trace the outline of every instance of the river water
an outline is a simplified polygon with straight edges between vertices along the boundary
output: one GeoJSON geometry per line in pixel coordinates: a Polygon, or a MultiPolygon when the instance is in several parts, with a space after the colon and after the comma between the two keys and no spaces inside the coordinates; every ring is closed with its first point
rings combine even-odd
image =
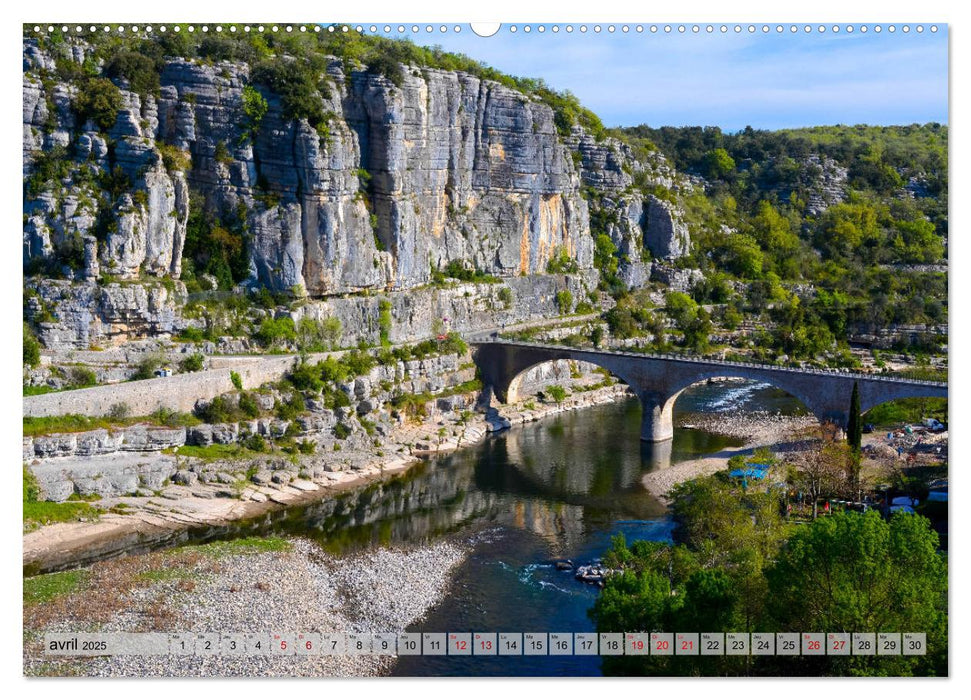
{"type": "MultiPolygon", "coordinates": [[[[617,533],[630,539],[669,540],[674,526],[665,507],[640,485],[645,473],[742,443],[738,440],[696,429],[676,428],[673,441],[656,445],[640,442],[640,405],[633,399],[556,415],[494,435],[480,443],[415,465],[406,472],[317,503],[275,511],[246,522],[184,535],[190,542],[248,535],[296,535],[314,540],[328,553],[343,557],[381,546],[424,546],[445,537],[469,547],[469,556],[454,572],[449,593],[412,631],[443,632],[580,632],[595,630],[587,615],[600,590],[575,580],[571,571],[557,571],[554,563],[564,558],[583,565],[601,557],[617,533]]],[[[461,657],[400,657],[392,671],[396,675],[600,675],[600,658],[595,656],[461,657]]],[[[788,414],[805,412],[795,399],[767,385],[750,382],[700,384],[683,392],[675,407],[675,426],[688,414],[757,411],[788,414]]]]}
{"type": "MultiPolygon", "coordinates": [[[[640,485],[644,473],[742,442],[696,429],[676,429],[673,441],[657,446],[639,441],[640,407],[633,399],[554,416],[495,435],[480,444],[419,464],[402,475],[320,503],[280,512],[261,523],[260,531],[295,534],[312,538],[331,554],[346,555],[377,546],[419,546],[447,536],[471,547],[469,558],[455,571],[449,595],[413,631],[444,632],[571,632],[594,631],[586,612],[595,602],[599,589],[575,580],[572,573],[555,569],[555,560],[568,559],[579,565],[600,558],[617,533],[629,539],[669,540],[673,526],[665,507],[640,485]]],[[[423,657],[400,657],[392,673],[400,675],[600,675],[600,657],[423,657]]],[[[792,413],[801,410],[793,398],[766,385],[748,382],[704,384],[691,388],[680,397],[675,412],[675,424],[684,413],[768,410],[792,413]]]]}

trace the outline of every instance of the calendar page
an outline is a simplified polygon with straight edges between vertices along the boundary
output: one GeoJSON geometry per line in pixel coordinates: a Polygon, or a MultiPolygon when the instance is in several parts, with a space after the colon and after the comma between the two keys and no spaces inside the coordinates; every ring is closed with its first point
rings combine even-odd
{"type": "Polygon", "coordinates": [[[22,25],[23,674],[30,678],[588,676],[773,678],[948,676],[949,29],[947,23],[609,22],[329,22],[321,5],[304,22],[28,22],[22,25]]]}

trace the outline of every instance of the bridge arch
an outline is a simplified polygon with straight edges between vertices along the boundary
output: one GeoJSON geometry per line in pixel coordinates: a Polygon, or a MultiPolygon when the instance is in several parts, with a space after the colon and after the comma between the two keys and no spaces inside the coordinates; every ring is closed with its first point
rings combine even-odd
{"type": "Polygon", "coordinates": [[[482,376],[483,386],[490,388],[497,399],[505,404],[518,402],[520,385],[524,375],[531,369],[553,361],[566,360],[585,362],[602,367],[630,387],[635,393],[639,393],[639,377],[626,370],[623,363],[605,353],[595,353],[576,351],[570,348],[537,348],[530,346],[522,346],[516,353],[503,352],[503,346],[491,343],[480,346],[476,354],[476,360],[482,376]]]}
{"type": "Polygon", "coordinates": [[[531,370],[544,365],[560,361],[579,362],[594,365],[608,371],[614,377],[630,387],[632,391],[637,392],[637,386],[627,379],[600,363],[585,358],[581,359],[578,358],[565,360],[553,359],[544,360],[521,369],[517,374],[513,376],[505,390],[505,403],[516,403],[521,400],[522,396],[523,383],[531,370]]]}
{"type": "MultiPolygon", "coordinates": [[[[913,395],[889,398],[884,400],[872,401],[865,403],[861,401],[861,414],[865,419],[872,414],[871,412],[889,403],[905,400],[925,401],[938,400],[942,400],[946,401],[948,397],[935,396],[928,392],[917,392],[913,395]]],[[[922,417],[933,417],[930,415],[926,415],[922,417]]],[[[945,408],[945,415],[947,412],[947,408],[945,408]]],[[[934,412],[927,412],[928,414],[934,412]]]]}
{"type": "Polygon", "coordinates": [[[789,383],[776,377],[767,377],[762,374],[740,371],[734,368],[721,371],[712,371],[700,373],[697,377],[685,380],[672,388],[672,393],[665,403],[664,410],[672,415],[675,404],[680,397],[686,390],[712,379],[722,378],[731,379],[743,379],[769,385],[786,393],[798,401],[822,422],[829,420],[833,420],[838,417],[830,414],[830,409],[825,406],[814,407],[812,398],[799,386],[793,386],[789,383]]]}
{"type": "Polygon", "coordinates": [[[800,401],[820,420],[846,427],[853,385],[858,384],[862,412],[889,400],[910,397],[947,397],[947,384],[829,371],[803,369],[708,360],[692,357],[666,356],[604,351],[503,341],[477,342],[474,356],[484,387],[483,399],[494,397],[505,403],[518,399],[518,377],[530,368],[554,360],[571,360],[584,361],[604,368],[631,388],[642,404],[642,440],[660,442],[673,438],[673,407],[678,397],[687,387],[715,377],[735,377],[768,383],[788,393],[800,401]]]}

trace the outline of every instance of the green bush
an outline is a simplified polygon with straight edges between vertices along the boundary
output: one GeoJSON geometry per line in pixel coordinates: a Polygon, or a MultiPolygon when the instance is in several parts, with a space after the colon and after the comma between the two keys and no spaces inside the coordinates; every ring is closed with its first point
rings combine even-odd
{"type": "Polygon", "coordinates": [[[575,273],[579,269],[576,261],[571,258],[567,249],[563,246],[558,246],[548,262],[546,270],[548,274],[554,274],[575,273]]]}
{"type": "Polygon", "coordinates": [[[303,352],[322,352],[335,349],[339,346],[341,334],[341,321],[335,317],[330,317],[320,321],[309,318],[303,318],[297,325],[297,345],[299,350],[303,352]]]}
{"type": "Polygon", "coordinates": [[[97,377],[95,371],[87,367],[76,366],[71,368],[69,375],[69,379],[71,388],[81,388],[93,386],[97,384],[97,377]]]}
{"type": "Polygon", "coordinates": [[[202,370],[204,365],[204,356],[200,353],[195,353],[181,360],[179,365],[179,369],[181,373],[197,372],[202,370]]]}
{"type": "Polygon", "coordinates": [[[306,410],[306,406],[302,394],[295,391],[284,401],[277,400],[274,407],[274,412],[277,417],[282,420],[294,420],[298,415],[306,410]]]}
{"type": "Polygon", "coordinates": [[[571,290],[561,290],[556,295],[556,300],[557,306],[561,314],[567,314],[573,309],[573,296],[571,290]]]}
{"type": "Polygon", "coordinates": [[[109,59],[104,68],[105,73],[109,78],[123,79],[127,81],[131,90],[143,97],[150,95],[157,95],[160,87],[160,66],[150,57],[140,52],[131,50],[120,50],[109,59]]]}
{"type": "Polygon", "coordinates": [[[252,70],[251,77],[254,83],[264,85],[280,96],[285,117],[294,120],[305,119],[314,128],[325,121],[325,111],[319,88],[320,84],[319,79],[321,65],[315,61],[299,59],[295,60],[279,56],[260,63],[252,70]]]}
{"type": "Polygon", "coordinates": [[[243,88],[242,95],[242,107],[245,117],[244,128],[250,140],[253,141],[268,110],[268,104],[264,96],[253,85],[248,85],[243,88]]]}
{"type": "Polygon", "coordinates": [[[268,318],[264,318],[253,337],[264,347],[270,347],[284,342],[291,343],[295,343],[297,339],[296,329],[292,318],[286,316],[278,319],[268,318]]]}
{"type": "Polygon", "coordinates": [[[214,157],[217,162],[222,164],[229,165],[233,162],[233,157],[224,141],[217,141],[214,152],[214,157]]]}
{"type": "Polygon", "coordinates": [[[165,143],[157,142],[156,147],[159,152],[163,165],[168,172],[188,172],[192,168],[191,154],[187,151],[183,151],[174,146],[165,143]]]}
{"type": "Polygon", "coordinates": [[[112,404],[106,417],[115,420],[123,420],[128,418],[131,412],[128,404],[124,402],[112,404]]]}
{"type": "Polygon", "coordinates": [[[207,423],[214,424],[236,422],[240,417],[240,410],[225,396],[216,396],[205,406],[197,409],[196,414],[198,417],[207,423]]]}
{"type": "Polygon", "coordinates": [[[346,439],[351,433],[351,429],[345,424],[340,422],[334,426],[333,431],[336,438],[342,440],[346,439]]]}
{"type": "Polygon", "coordinates": [[[136,371],[131,378],[133,380],[141,380],[154,378],[156,370],[160,368],[166,361],[166,357],[160,353],[156,353],[146,357],[141,360],[136,367],[136,371]]]}
{"type": "Polygon", "coordinates": [[[180,341],[197,343],[205,341],[205,334],[203,330],[195,327],[188,327],[180,332],[177,338],[180,341]]]}
{"type": "Polygon", "coordinates": [[[82,123],[91,120],[101,131],[107,131],[114,125],[119,111],[123,105],[122,95],[118,87],[107,78],[92,78],[80,84],[74,106],[82,123]]]}
{"type": "Polygon", "coordinates": [[[244,447],[255,452],[263,452],[267,451],[267,444],[262,435],[255,434],[248,437],[243,443],[244,447]]]}
{"type": "Polygon", "coordinates": [[[241,377],[237,371],[231,370],[230,373],[230,378],[232,383],[236,390],[242,392],[243,390],[243,385],[241,377]]]}
{"type": "Polygon", "coordinates": [[[390,333],[392,325],[392,306],[390,301],[386,299],[381,299],[379,303],[379,329],[381,345],[387,348],[390,344],[390,333]]]}
{"type": "Polygon", "coordinates": [[[308,391],[319,392],[323,386],[321,364],[311,365],[305,361],[301,360],[287,375],[287,380],[297,389],[303,391],[308,391]]]}
{"type": "Polygon", "coordinates": [[[23,502],[37,501],[40,496],[40,488],[35,476],[26,466],[23,466],[23,502]]]}
{"type": "Polygon", "coordinates": [[[30,367],[34,367],[38,365],[40,361],[40,343],[28,325],[24,322],[23,327],[23,364],[30,367]]]}
{"type": "Polygon", "coordinates": [[[565,388],[558,385],[551,385],[546,387],[544,393],[552,399],[558,404],[563,402],[567,396],[567,392],[565,388]]]}
{"type": "Polygon", "coordinates": [[[260,409],[252,395],[246,392],[242,392],[239,397],[238,405],[243,414],[250,418],[257,418],[260,414],[260,409]]]}

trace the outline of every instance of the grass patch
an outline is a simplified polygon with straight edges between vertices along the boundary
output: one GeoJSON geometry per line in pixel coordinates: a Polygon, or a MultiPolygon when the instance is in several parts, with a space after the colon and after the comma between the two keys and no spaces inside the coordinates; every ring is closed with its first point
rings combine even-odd
{"type": "Polygon", "coordinates": [[[135,576],[137,580],[153,583],[191,578],[195,575],[190,571],[181,567],[167,566],[166,567],[155,569],[149,569],[139,572],[135,576]]]}
{"type": "Polygon", "coordinates": [[[29,385],[23,385],[23,396],[30,396],[41,395],[58,391],[51,386],[43,385],[31,386],[29,385]]]}
{"type": "Polygon", "coordinates": [[[886,402],[875,407],[863,414],[863,421],[879,427],[889,426],[904,423],[917,423],[932,417],[946,424],[948,420],[948,400],[944,398],[906,398],[886,402]]]}
{"type": "Polygon", "coordinates": [[[176,427],[196,425],[202,421],[191,415],[162,410],[150,416],[117,417],[105,416],[88,416],[73,414],[39,417],[27,416],[23,417],[23,435],[31,437],[56,433],[84,432],[89,430],[118,428],[143,423],[159,427],[176,427]]]}
{"type": "Polygon", "coordinates": [[[86,502],[75,500],[63,503],[36,500],[40,497],[40,489],[35,477],[27,467],[23,467],[23,529],[25,533],[46,525],[61,522],[68,522],[97,519],[101,512],[99,508],[90,505],[86,502]]]}
{"type": "Polygon", "coordinates": [[[83,502],[56,503],[45,501],[24,501],[23,506],[23,516],[24,530],[29,531],[45,525],[62,522],[70,522],[97,519],[101,511],[97,508],[83,502]]]}
{"type": "Polygon", "coordinates": [[[917,380],[926,381],[933,381],[946,383],[948,380],[948,369],[926,366],[917,366],[892,372],[890,376],[900,377],[917,380]]]}
{"type": "Polygon", "coordinates": [[[23,579],[23,601],[25,605],[35,605],[47,602],[54,599],[68,595],[78,590],[86,581],[88,577],[88,572],[84,570],[72,570],[35,576],[23,579]]]}
{"type": "Polygon", "coordinates": [[[252,554],[270,552],[288,552],[293,550],[293,544],[289,540],[278,537],[243,537],[238,539],[216,541],[200,545],[190,545],[180,549],[186,552],[194,552],[205,556],[216,557],[221,557],[244,554],[252,554]]]}
{"type": "Polygon", "coordinates": [[[225,459],[241,459],[256,456],[264,453],[255,451],[238,444],[213,444],[206,446],[195,446],[185,445],[175,448],[174,453],[181,456],[201,458],[206,461],[211,461],[225,459]]]}

